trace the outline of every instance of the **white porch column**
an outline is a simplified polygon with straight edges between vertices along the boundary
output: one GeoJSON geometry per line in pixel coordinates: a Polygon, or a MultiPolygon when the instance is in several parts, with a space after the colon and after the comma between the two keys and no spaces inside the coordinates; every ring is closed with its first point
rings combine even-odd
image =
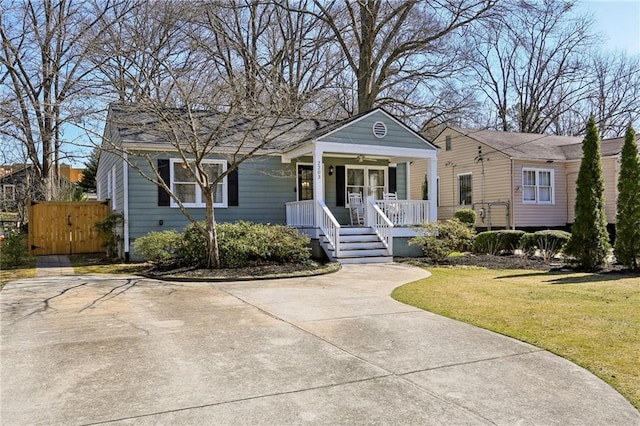
{"type": "Polygon", "coordinates": [[[429,200],[429,221],[433,222],[437,221],[437,159],[434,155],[433,157],[429,159],[428,182],[429,186],[428,190],[429,200]]]}
{"type": "Polygon", "coordinates": [[[323,201],[324,191],[323,192],[324,185],[323,180],[324,170],[322,161],[323,151],[316,146],[313,152],[313,165],[314,187],[314,206],[315,210],[314,221],[314,227],[318,228],[322,212],[321,208],[318,201],[323,201]]]}

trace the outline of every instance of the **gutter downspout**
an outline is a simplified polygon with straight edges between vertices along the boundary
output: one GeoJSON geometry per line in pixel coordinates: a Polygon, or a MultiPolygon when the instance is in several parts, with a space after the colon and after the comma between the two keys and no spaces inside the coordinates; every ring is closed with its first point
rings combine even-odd
{"type": "Polygon", "coordinates": [[[515,192],[514,184],[515,186],[514,173],[514,161],[513,157],[509,157],[510,159],[510,178],[511,186],[510,184],[511,205],[510,210],[511,208],[510,215],[510,229],[516,229],[515,226],[516,221],[515,218],[515,192]]]}
{"type": "Polygon", "coordinates": [[[129,211],[128,176],[128,165],[127,161],[128,157],[127,153],[124,153],[123,164],[123,227],[124,249],[124,255],[126,263],[130,260],[130,253],[129,230],[129,211]]]}

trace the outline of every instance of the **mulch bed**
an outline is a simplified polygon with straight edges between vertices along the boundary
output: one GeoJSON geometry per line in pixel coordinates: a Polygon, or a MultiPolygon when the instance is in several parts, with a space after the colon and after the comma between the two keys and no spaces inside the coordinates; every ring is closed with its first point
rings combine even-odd
{"type": "MultiPolygon", "coordinates": [[[[466,266],[481,267],[489,269],[521,269],[551,271],[562,271],[569,272],[573,270],[570,266],[565,265],[560,259],[555,259],[550,263],[546,263],[540,258],[531,258],[519,255],[478,255],[470,253],[464,253],[462,256],[450,257],[444,261],[436,264],[427,258],[398,258],[393,260],[400,262],[418,262],[426,265],[439,266],[466,266]]],[[[633,275],[639,275],[630,271],[623,266],[616,264],[612,264],[603,269],[595,272],[600,274],[613,273],[627,273],[633,275]]]]}
{"type": "Polygon", "coordinates": [[[311,261],[297,264],[281,264],[277,263],[257,264],[251,266],[239,268],[205,269],[182,268],[172,269],[152,268],[145,272],[144,275],[151,278],[178,280],[240,280],[280,278],[309,276],[327,273],[334,272],[340,269],[339,264],[329,263],[325,264],[311,261]]]}

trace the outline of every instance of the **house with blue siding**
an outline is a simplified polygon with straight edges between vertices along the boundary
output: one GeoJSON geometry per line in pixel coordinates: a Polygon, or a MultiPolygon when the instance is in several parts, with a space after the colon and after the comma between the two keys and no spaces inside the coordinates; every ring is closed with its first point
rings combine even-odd
{"type": "MultiPolygon", "coordinates": [[[[292,120],[280,118],[270,126],[281,132],[266,144],[259,144],[257,133],[244,120],[213,143],[202,165],[217,176],[229,172],[216,186],[214,206],[216,222],[245,221],[289,225],[310,236],[317,256],[323,252],[332,260],[343,262],[389,262],[393,256],[419,255],[419,248],[407,245],[407,240],[416,234],[413,226],[437,220],[437,206],[427,200],[411,200],[410,169],[413,160],[426,160],[431,177],[427,193],[436,194],[436,147],[384,109],[378,109],[336,122],[305,119],[292,120]],[[248,154],[246,161],[237,162],[238,155],[248,154]]],[[[107,118],[96,179],[98,200],[110,200],[111,208],[122,215],[123,223],[118,231],[123,258],[137,258],[131,251],[133,241],[151,231],[182,230],[189,222],[185,214],[197,220],[204,220],[205,208],[200,189],[184,171],[191,159],[166,140],[166,132],[151,115],[131,107],[112,105],[107,118]],[[172,195],[154,182],[156,177],[164,182],[172,195]],[[175,196],[181,200],[182,208],[175,200],[175,196]]],[[[202,122],[212,114],[202,112],[202,122]]]]}

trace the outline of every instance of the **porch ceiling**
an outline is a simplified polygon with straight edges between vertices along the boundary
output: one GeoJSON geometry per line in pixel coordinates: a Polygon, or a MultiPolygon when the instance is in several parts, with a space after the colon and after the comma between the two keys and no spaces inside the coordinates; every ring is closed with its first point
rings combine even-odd
{"type": "Polygon", "coordinates": [[[419,149],[389,146],[382,146],[329,142],[324,142],[314,141],[298,147],[290,151],[281,154],[282,163],[290,163],[291,160],[302,156],[310,156],[317,152],[324,156],[334,156],[344,155],[345,157],[365,155],[383,158],[388,158],[390,162],[404,162],[419,158],[436,159],[436,151],[429,149],[419,149]]]}

